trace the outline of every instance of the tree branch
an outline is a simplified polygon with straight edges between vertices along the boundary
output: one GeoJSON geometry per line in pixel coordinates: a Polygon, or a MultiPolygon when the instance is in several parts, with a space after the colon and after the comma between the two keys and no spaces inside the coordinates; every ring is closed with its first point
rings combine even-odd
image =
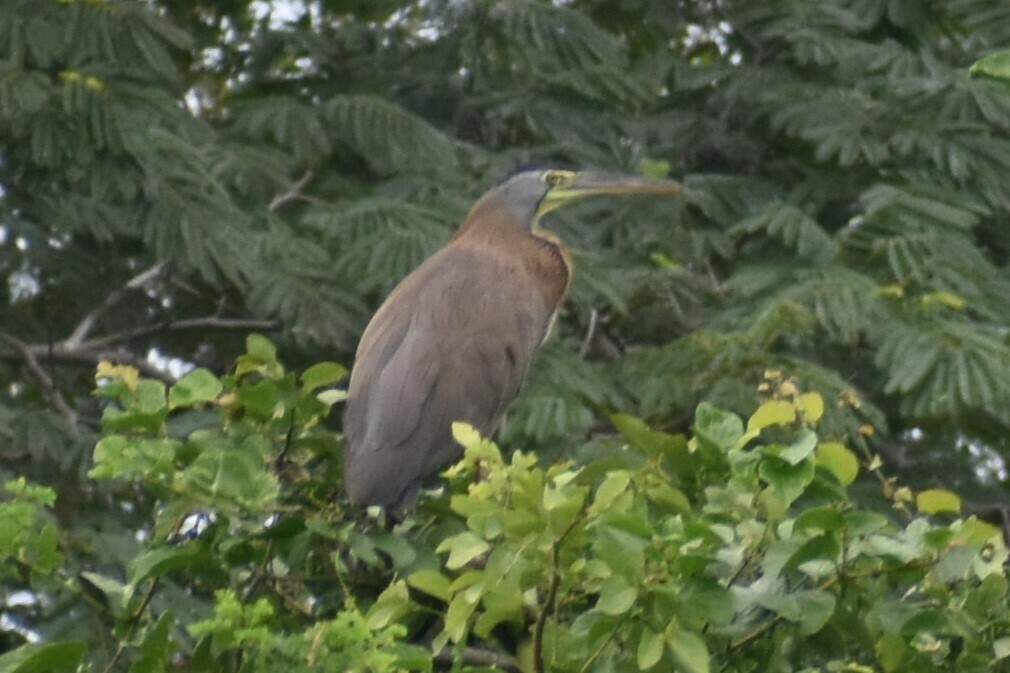
{"type": "MultiPolygon", "coordinates": [[[[176,379],[168,373],[159,369],[149,362],[130,353],[117,350],[88,350],[84,349],[68,350],[59,344],[50,349],[47,345],[25,345],[30,355],[40,362],[55,362],[65,364],[93,367],[103,360],[109,361],[119,364],[127,364],[135,367],[148,377],[159,379],[166,383],[174,383],[176,379]]],[[[18,362],[25,360],[22,353],[16,349],[12,352],[0,352],[0,360],[18,362]]]]}
{"type": "Polygon", "coordinates": [[[152,325],[148,325],[81,342],[80,347],[84,349],[102,348],[130,341],[134,339],[163,332],[197,329],[242,330],[273,329],[278,326],[277,321],[252,319],[228,319],[215,316],[171,321],[165,321],[152,325]]]}
{"type": "Polygon", "coordinates": [[[64,342],[70,349],[77,348],[92,329],[99,318],[126,295],[128,291],[142,288],[161,273],[165,266],[164,262],[159,262],[132,278],[120,288],[115,290],[105,297],[102,303],[87,314],[80,322],[71,334],[64,342]]]}
{"type": "MultiPolygon", "coordinates": [[[[486,649],[468,647],[463,649],[462,656],[463,663],[472,666],[497,668],[512,673],[521,673],[521,668],[517,660],[508,654],[486,649]]],[[[455,652],[449,648],[445,648],[439,652],[434,654],[434,662],[445,667],[449,667],[455,664],[455,652]]]]}
{"type": "Polygon", "coordinates": [[[28,345],[16,338],[6,333],[0,333],[0,337],[15,349],[31,375],[36,381],[43,393],[52,405],[69,424],[74,434],[78,434],[78,414],[66,401],[62,394],[53,381],[40,364],[36,356],[28,345]]]}
{"type": "Polygon", "coordinates": [[[554,611],[556,598],[561,579],[560,566],[560,556],[561,546],[572,531],[582,521],[582,515],[576,516],[556,540],[552,543],[552,574],[547,595],[534,627],[533,636],[533,666],[535,673],[544,673],[543,648],[543,635],[548,615],[554,611]]]}
{"type": "Polygon", "coordinates": [[[296,181],[287,191],[275,196],[267,207],[270,212],[275,212],[280,208],[290,202],[298,199],[303,198],[302,190],[314,176],[312,169],[307,169],[303,176],[296,181]]]}
{"type": "Polygon", "coordinates": [[[593,343],[599,318],[599,313],[596,308],[592,308],[590,315],[589,323],[581,346],[579,352],[579,358],[585,360],[593,343]]]}

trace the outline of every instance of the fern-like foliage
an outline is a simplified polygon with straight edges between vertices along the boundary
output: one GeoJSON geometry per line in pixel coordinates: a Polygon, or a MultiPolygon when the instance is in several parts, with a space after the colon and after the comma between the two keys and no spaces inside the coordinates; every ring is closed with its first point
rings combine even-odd
{"type": "Polygon", "coordinates": [[[558,87],[575,92],[588,99],[625,101],[645,99],[645,91],[642,83],[629,76],[628,67],[629,60],[625,49],[613,35],[597,25],[585,14],[560,5],[529,0],[513,0],[498,4],[490,11],[491,27],[499,33],[502,43],[512,62],[522,63],[532,75],[550,89],[558,87]]]}
{"type": "Polygon", "coordinates": [[[737,223],[729,230],[733,234],[740,235],[761,232],[770,237],[777,238],[789,249],[795,252],[798,256],[815,262],[831,259],[837,254],[837,244],[812,217],[801,209],[786,203],[776,202],[768,205],[756,214],[737,223]]]}
{"type": "Polygon", "coordinates": [[[440,174],[454,171],[457,161],[455,147],[450,139],[421,119],[382,99],[360,96],[335,96],[322,105],[321,111],[330,131],[337,140],[345,144],[375,172],[386,175],[401,171],[422,173],[429,172],[440,174]]]}
{"type": "Polygon", "coordinates": [[[456,223],[444,211],[407,202],[397,202],[384,198],[368,198],[355,201],[342,208],[331,208],[310,213],[306,218],[308,225],[319,229],[334,254],[334,270],[365,291],[373,291],[378,288],[386,292],[429,256],[447,240],[456,223]]]}
{"type": "Polygon", "coordinates": [[[942,417],[957,417],[973,410],[982,411],[1004,424],[1010,422],[1010,386],[1006,385],[1010,371],[1010,349],[1003,328],[997,325],[973,323],[939,316],[910,324],[894,323],[885,331],[875,362],[886,372],[886,392],[900,396],[903,413],[915,418],[942,417]]]}

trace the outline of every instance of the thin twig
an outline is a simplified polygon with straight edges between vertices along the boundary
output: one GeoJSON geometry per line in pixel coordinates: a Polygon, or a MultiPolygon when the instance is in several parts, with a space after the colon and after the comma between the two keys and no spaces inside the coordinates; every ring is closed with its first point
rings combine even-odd
{"type": "Polygon", "coordinates": [[[161,273],[165,266],[164,262],[159,262],[129,280],[121,287],[108,294],[101,304],[88,313],[80,322],[71,334],[63,343],[71,348],[77,348],[90,332],[99,318],[123,298],[128,291],[142,288],[161,273]]]}
{"type": "Polygon", "coordinates": [[[70,407],[50,376],[46,372],[28,345],[16,338],[3,332],[0,336],[17,351],[29,372],[36,381],[43,393],[52,405],[68,423],[74,434],[78,434],[78,413],[70,407]]]}
{"type": "Polygon", "coordinates": [[[539,673],[544,673],[543,650],[543,634],[548,614],[554,612],[554,605],[560,582],[560,549],[565,539],[582,519],[581,515],[575,517],[568,526],[552,544],[552,575],[546,599],[535,624],[533,635],[533,642],[534,672],[539,673]]]}
{"type": "Polygon", "coordinates": [[[623,624],[627,617],[627,613],[619,618],[621,619],[616,626],[612,629],[607,637],[586,661],[580,670],[580,673],[586,673],[590,668],[593,663],[603,652],[606,648],[613,640],[617,634],[620,626],[623,624]]]}
{"type": "Polygon", "coordinates": [[[307,169],[304,175],[295,182],[286,192],[276,195],[272,200],[268,206],[268,211],[275,212],[281,207],[294,200],[303,198],[301,191],[308,183],[312,178],[314,174],[311,169],[307,169]]]}
{"type": "Polygon", "coordinates": [[[249,602],[259,585],[267,577],[267,569],[271,563],[274,546],[274,540],[270,539],[267,544],[262,562],[252,576],[242,595],[242,603],[245,604],[249,602]]]}
{"type": "Polygon", "coordinates": [[[589,324],[587,328],[586,333],[579,351],[579,358],[584,360],[592,346],[599,318],[599,314],[596,308],[592,308],[590,315],[589,324]]]}
{"type": "MultiPolygon", "coordinates": [[[[135,367],[148,377],[158,379],[168,383],[174,383],[176,379],[169,373],[159,369],[149,362],[130,353],[117,350],[78,350],[68,351],[57,346],[51,349],[43,345],[26,345],[27,350],[39,361],[48,363],[57,362],[65,364],[93,367],[104,360],[120,364],[127,364],[135,367]]],[[[0,352],[0,360],[9,361],[22,361],[23,357],[20,352],[0,352]]]]}
{"type": "MultiPolygon", "coordinates": [[[[461,657],[463,664],[480,667],[492,667],[513,673],[520,673],[522,669],[515,658],[505,653],[480,648],[468,647],[463,649],[461,657]]],[[[456,663],[457,655],[453,650],[448,647],[433,655],[434,663],[447,667],[456,663]]]]}
{"type": "Polygon", "coordinates": [[[163,332],[178,331],[193,329],[244,330],[264,330],[275,329],[279,322],[272,320],[248,319],[228,319],[215,316],[170,321],[165,321],[128,330],[85,341],[79,345],[85,349],[92,349],[105,347],[130,341],[142,337],[163,332]]]}
{"type": "Polygon", "coordinates": [[[131,614],[129,619],[130,623],[127,636],[120,641],[116,651],[105,667],[102,673],[110,673],[115,665],[125,652],[140,620],[150,603],[158,586],[158,579],[154,579],[137,609],[131,614]]]}

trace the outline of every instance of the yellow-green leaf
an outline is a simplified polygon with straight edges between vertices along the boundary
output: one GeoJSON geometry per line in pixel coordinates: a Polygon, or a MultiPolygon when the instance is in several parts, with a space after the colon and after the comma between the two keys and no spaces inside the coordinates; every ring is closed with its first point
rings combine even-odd
{"type": "Polygon", "coordinates": [[[747,425],[747,433],[756,433],[765,428],[774,425],[785,425],[793,423],[796,418],[796,406],[791,402],[783,400],[771,400],[761,405],[750,418],[747,425]]]}
{"type": "Polygon", "coordinates": [[[488,543],[471,532],[467,531],[446,540],[438,547],[437,552],[449,551],[449,557],[446,563],[446,567],[452,570],[459,569],[490,548],[488,543]]]}
{"type": "Polygon", "coordinates": [[[596,605],[597,609],[609,615],[620,615],[630,610],[638,596],[637,588],[628,584],[621,576],[610,576],[601,586],[599,599],[596,605]]]}
{"type": "Polygon", "coordinates": [[[969,72],[972,77],[984,77],[1000,81],[1006,84],[1010,84],[1010,50],[1003,50],[989,55],[973,64],[970,69],[969,72]]]}
{"type": "Polygon", "coordinates": [[[943,512],[960,513],[962,504],[961,498],[957,494],[945,489],[930,489],[920,492],[916,497],[916,505],[919,511],[926,514],[937,514],[943,512]]]}
{"type": "Polygon", "coordinates": [[[304,389],[309,392],[313,391],[323,386],[330,385],[341,380],[346,376],[347,372],[346,368],[337,363],[331,362],[321,362],[311,366],[303,372],[300,378],[304,389]]]}
{"type": "Polygon", "coordinates": [[[957,309],[962,309],[967,305],[967,301],[961,296],[945,291],[939,291],[924,295],[922,299],[923,304],[941,304],[950,308],[957,309]]]}
{"type": "Polygon", "coordinates": [[[667,643],[677,665],[677,670],[683,673],[710,673],[710,664],[709,655],[705,641],[697,634],[691,631],[677,630],[667,637],[667,643]]]}
{"type": "Polygon", "coordinates": [[[329,406],[345,400],[347,397],[347,391],[338,389],[329,389],[316,394],[316,399],[323,404],[329,406]]]}
{"type": "Polygon", "coordinates": [[[662,655],[664,643],[663,635],[655,633],[647,627],[644,627],[641,635],[637,652],[637,665],[640,670],[647,670],[655,666],[659,661],[662,655]]]}
{"type": "Polygon", "coordinates": [[[366,614],[366,621],[371,629],[381,629],[398,620],[410,610],[409,592],[404,580],[398,580],[389,585],[378,597],[366,614]]]}
{"type": "Polygon", "coordinates": [[[482,439],[480,433],[471,425],[467,423],[458,421],[452,423],[452,434],[455,441],[465,448],[472,448],[478,445],[482,439]]]}
{"type": "Polygon", "coordinates": [[[188,407],[212,401],[222,392],[223,387],[221,381],[205,368],[198,368],[191,371],[169,389],[169,408],[188,407]]]}
{"type": "Polygon", "coordinates": [[[597,489],[594,501],[589,510],[590,516],[597,516],[604,511],[622,494],[626,491],[630,482],[630,476],[628,472],[624,470],[619,470],[608,473],[607,476],[597,489]]]}
{"type": "Polygon", "coordinates": [[[823,398],[818,392],[808,392],[800,395],[797,400],[797,404],[802,412],[804,419],[809,423],[815,423],[823,416],[824,410],[824,403],[823,398]]]}
{"type": "Polygon", "coordinates": [[[450,591],[450,580],[437,570],[420,570],[409,575],[406,579],[409,586],[431,596],[448,603],[450,591]]]}
{"type": "Polygon", "coordinates": [[[826,442],[819,445],[817,449],[816,464],[830,471],[842,485],[848,486],[855,480],[859,470],[859,462],[855,454],[841,443],[835,442],[826,442]]]}
{"type": "Polygon", "coordinates": [[[994,660],[998,660],[1006,658],[1010,655],[1010,637],[997,638],[993,643],[994,660]]]}

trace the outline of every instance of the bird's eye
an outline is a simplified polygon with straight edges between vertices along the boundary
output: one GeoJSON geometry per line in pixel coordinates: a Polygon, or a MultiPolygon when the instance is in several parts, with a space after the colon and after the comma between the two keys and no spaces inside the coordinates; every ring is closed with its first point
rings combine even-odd
{"type": "Polygon", "coordinates": [[[562,183],[564,178],[563,175],[555,171],[548,171],[544,173],[543,179],[549,186],[554,187],[562,183]]]}

